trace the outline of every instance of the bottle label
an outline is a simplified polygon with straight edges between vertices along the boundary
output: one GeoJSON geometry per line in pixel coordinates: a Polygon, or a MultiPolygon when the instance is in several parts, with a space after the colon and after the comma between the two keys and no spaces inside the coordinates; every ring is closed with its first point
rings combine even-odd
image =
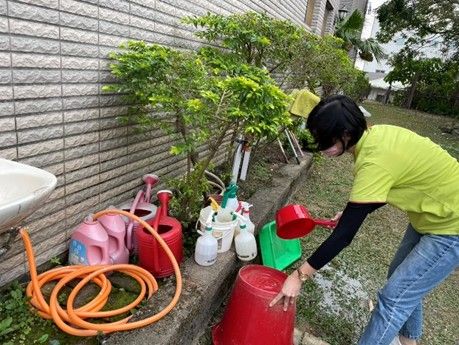
{"type": "Polygon", "coordinates": [[[84,244],[77,240],[72,239],[70,243],[69,250],[69,263],[72,265],[88,265],[88,259],[87,254],[86,247],[84,244]]]}
{"type": "Polygon", "coordinates": [[[237,255],[239,259],[243,260],[246,259],[251,259],[255,258],[255,253],[252,253],[248,255],[237,255]]]}
{"type": "Polygon", "coordinates": [[[216,257],[212,258],[208,260],[205,261],[209,264],[211,264],[215,263],[216,259],[216,257]]]}

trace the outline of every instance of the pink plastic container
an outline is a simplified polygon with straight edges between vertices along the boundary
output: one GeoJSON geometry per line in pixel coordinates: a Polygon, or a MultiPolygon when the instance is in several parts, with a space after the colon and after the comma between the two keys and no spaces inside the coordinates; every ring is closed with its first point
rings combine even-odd
{"type": "Polygon", "coordinates": [[[109,254],[112,264],[127,264],[129,261],[129,252],[125,244],[126,229],[126,225],[121,215],[113,213],[109,213],[100,217],[98,220],[105,229],[108,235],[109,239],[109,254]]]}
{"type": "Polygon", "coordinates": [[[287,311],[283,311],[283,304],[279,303],[270,308],[269,304],[281,290],[287,275],[279,270],[259,265],[248,265],[240,269],[227,306],[222,321],[212,328],[213,345],[293,345],[294,324],[296,305],[290,305],[287,311]]]}
{"type": "Polygon", "coordinates": [[[87,217],[73,232],[70,243],[69,250],[69,263],[75,265],[92,265],[107,264],[111,263],[109,255],[109,237],[104,227],[99,222],[92,219],[92,217],[87,217]]]}

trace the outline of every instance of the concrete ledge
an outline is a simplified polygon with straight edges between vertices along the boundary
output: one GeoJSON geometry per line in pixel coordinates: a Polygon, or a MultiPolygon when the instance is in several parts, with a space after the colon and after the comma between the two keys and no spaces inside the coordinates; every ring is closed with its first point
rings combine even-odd
{"type": "MultiPolygon", "coordinates": [[[[218,255],[216,264],[209,267],[202,267],[197,265],[192,258],[187,259],[181,266],[183,281],[183,291],[178,304],[170,313],[157,322],[147,327],[133,331],[116,333],[108,336],[103,344],[118,345],[134,344],[138,345],[149,344],[176,345],[191,344],[196,337],[200,335],[232,286],[236,274],[242,263],[237,260],[234,250],[229,251],[218,255]]],[[[302,160],[300,165],[288,165],[281,168],[273,180],[273,185],[259,190],[248,200],[254,207],[250,217],[256,226],[257,231],[266,223],[273,219],[276,210],[285,204],[292,193],[305,181],[307,172],[312,162],[312,156],[308,155],[302,160]]],[[[175,290],[175,278],[164,279],[160,284],[159,292],[143,307],[136,313],[134,320],[142,319],[154,314],[165,307],[171,299],[175,290]]]]}

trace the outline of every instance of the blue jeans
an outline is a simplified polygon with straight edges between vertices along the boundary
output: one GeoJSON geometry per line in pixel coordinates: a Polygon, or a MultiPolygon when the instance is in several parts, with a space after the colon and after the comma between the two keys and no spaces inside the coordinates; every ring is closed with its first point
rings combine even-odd
{"type": "Polygon", "coordinates": [[[409,225],[406,232],[390,266],[387,283],[378,293],[378,300],[370,320],[357,344],[362,345],[389,345],[395,336],[399,334],[411,339],[420,339],[422,332],[422,301],[425,296],[459,266],[459,235],[423,235],[415,231],[413,227],[409,225]]]}

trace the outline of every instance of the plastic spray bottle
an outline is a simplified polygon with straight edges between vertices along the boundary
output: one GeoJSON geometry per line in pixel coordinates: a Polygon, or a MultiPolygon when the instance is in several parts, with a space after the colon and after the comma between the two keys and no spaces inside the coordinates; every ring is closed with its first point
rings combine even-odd
{"type": "Polygon", "coordinates": [[[239,203],[237,198],[237,194],[238,186],[235,184],[231,182],[225,190],[223,196],[223,198],[221,206],[222,208],[231,211],[237,211],[239,207],[239,203]]]}
{"type": "Polygon", "coordinates": [[[210,266],[216,262],[218,246],[218,242],[216,238],[212,234],[212,227],[211,222],[213,214],[211,212],[206,222],[205,229],[201,236],[197,239],[194,258],[197,264],[204,266],[210,266]]]}
{"type": "MultiPolygon", "coordinates": [[[[251,221],[250,216],[250,210],[249,210],[253,205],[243,201],[242,203],[241,201],[241,208],[242,206],[241,212],[245,222],[247,231],[248,231],[253,234],[255,233],[255,226],[253,222],[251,221]]],[[[239,235],[240,230],[238,225],[235,230],[235,236],[239,235]]]]}
{"type": "Polygon", "coordinates": [[[257,255],[257,246],[256,242],[255,237],[252,233],[248,231],[247,226],[244,219],[240,214],[234,213],[239,219],[240,224],[239,226],[240,232],[235,238],[235,246],[237,257],[242,261],[249,261],[254,259],[257,255]]]}

